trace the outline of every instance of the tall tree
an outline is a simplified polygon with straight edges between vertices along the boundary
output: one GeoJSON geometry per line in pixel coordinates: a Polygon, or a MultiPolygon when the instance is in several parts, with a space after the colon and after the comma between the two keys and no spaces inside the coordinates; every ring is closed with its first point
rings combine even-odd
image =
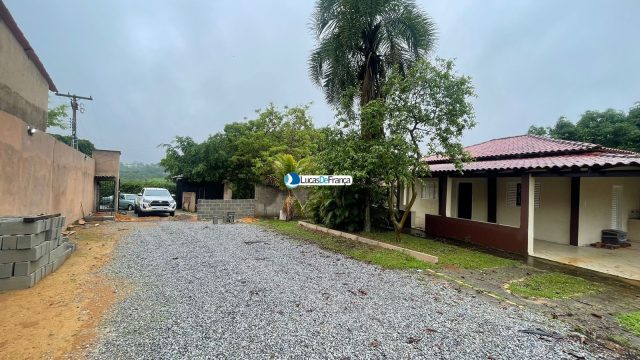
{"type": "Polygon", "coordinates": [[[423,159],[427,156],[438,155],[447,158],[455,164],[456,168],[461,169],[464,162],[470,158],[461,141],[463,133],[475,126],[475,115],[470,99],[476,96],[470,77],[456,75],[453,61],[438,59],[433,63],[421,60],[408,70],[405,75],[397,71],[392,72],[386,87],[387,98],[384,103],[386,139],[389,161],[386,162],[383,183],[388,185],[389,189],[387,196],[389,215],[398,239],[417,196],[416,183],[419,178],[429,174],[429,168],[423,159]],[[408,189],[409,200],[405,205],[404,213],[400,214],[394,205],[395,198],[406,185],[408,189]]]}
{"type": "MultiPolygon", "coordinates": [[[[395,65],[402,73],[418,59],[423,58],[433,48],[436,37],[434,24],[425,13],[420,10],[412,0],[318,0],[312,18],[312,29],[318,43],[309,60],[309,70],[312,81],[323,89],[328,103],[337,108],[344,106],[350,109],[358,98],[361,106],[382,97],[382,87],[388,71],[395,65]]],[[[359,129],[361,138],[368,139],[382,137],[384,130],[379,126],[366,122],[366,115],[359,129]]],[[[370,193],[366,198],[365,230],[371,230],[370,193]]]]}

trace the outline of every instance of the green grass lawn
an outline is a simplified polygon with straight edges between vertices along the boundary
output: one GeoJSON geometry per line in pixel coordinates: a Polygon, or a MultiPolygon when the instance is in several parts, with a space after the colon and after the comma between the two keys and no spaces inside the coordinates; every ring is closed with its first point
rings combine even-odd
{"type": "Polygon", "coordinates": [[[640,311],[630,313],[622,314],[616,316],[621,326],[638,336],[640,336],[640,311]]]}
{"type": "Polygon", "coordinates": [[[433,264],[423,262],[405,254],[395,251],[372,246],[351,240],[320,233],[308,230],[298,225],[296,221],[265,220],[261,220],[255,224],[269,228],[286,235],[318,244],[321,248],[340,253],[355,259],[380,266],[387,269],[421,269],[434,268],[433,264]]]}
{"type": "Polygon", "coordinates": [[[422,238],[406,234],[401,234],[400,242],[396,241],[394,232],[373,232],[360,234],[365,237],[425,253],[439,257],[439,266],[449,265],[464,269],[483,269],[512,266],[516,266],[521,263],[515,260],[503,258],[472,249],[445,243],[435,240],[422,238]]]}
{"type": "Polygon", "coordinates": [[[299,226],[296,221],[261,220],[258,224],[275,230],[284,234],[314,242],[323,248],[344,254],[353,258],[375,264],[390,269],[439,269],[446,265],[467,269],[481,269],[519,265],[518,261],[502,258],[470,249],[436,241],[403,234],[400,243],[396,242],[393,232],[381,233],[369,233],[361,235],[374,239],[439,257],[439,264],[432,264],[421,261],[402,253],[365,244],[355,241],[312,231],[299,226]]]}
{"type": "Polygon", "coordinates": [[[601,291],[602,287],[598,284],[578,277],[555,272],[547,272],[530,276],[521,281],[515,281],[509,284],[509,288],[514,294],[526,297],[557,299],[566,298],[583,295],[589,293],[601,291]]]}

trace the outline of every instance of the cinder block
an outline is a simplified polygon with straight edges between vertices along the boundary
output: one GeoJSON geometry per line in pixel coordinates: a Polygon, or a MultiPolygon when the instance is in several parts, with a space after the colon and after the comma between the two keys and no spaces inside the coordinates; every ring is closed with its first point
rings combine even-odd
{"type": "Polygon", "coordinates": [[[49,252],[36,261],[16,262],[14,268],[14,276],[23,276],[28,275],[34,272],[38,269],[46,265],[51,262],[51,257],[49,252]]]}
{"type": "Polygon", "coordinates": [[[53,264],[49,263],[50,264],[45,265],[45,276],[47,276],[53,272],[53,264]]]}
{"type": "Polygon", "coordinates": [[[35,277],[34,280],[34,285],[38,283],[44,276],[44,267],[42,267],[38,269],[33,273],[35,277]]]}
{"type": "Polygon", "coordinates": [[[0,248],[0,250],[15,250],[17,247],[17,236],[13,235],[6,235],[1,237],[2,241],[2,245],[0,248]]]}
{"type": "Polygon", "coordinates": [[[12,276],[13,276],[13,271],[14,263],[7,263],[3,264],[0,264],[0,278],[8,278],[12,276]]]}
{"type": "Polygon", "coordinates": [[[21,235],[17,235],[16,238],[17,238],[16,249],[29,249],[34,247],[44,242],[46,236],[46,232],[42,232],[38,234],[21,235]]]}
{"type": "Polygon", "coordinates": [[[0,218],[0,235],[18,235],[33,234],[37,234],[43,231],[45,227],[45,220],[40,220],[30,223],[24,223],[22,218],[0,218]]]}
{"type": "Polygon", "coordinates": [[[53,221],[53,218],[49,218],[45,220],[44,221],[44,231],[47,231],[51,229],[53,221]]]}
{"type": "Polygon", "coordinates": [[[35,285],[35,276],[36,275],[32,274],[27,276],[16,276],[4,279],[0,279],[0,290],[12,290],[29,288],[35,285]]]}
{"type": "Polygon", "coordinates": [[[53,249],[50,253],[50,257],[49,262],[53,262],[53,261],[58,259],[63,256],[66,250],[67,250],[67,246],[66,245],[62,245],[53,249]]]}
{"type": "Polygon", "coordinates": [[[32,261],[38,260],[44,254],[50,252],[51,248],[50,245],[52,241],[46,241],[30,249],[18,250],[0,250],[0,263],[2,263],[32,261]]]}

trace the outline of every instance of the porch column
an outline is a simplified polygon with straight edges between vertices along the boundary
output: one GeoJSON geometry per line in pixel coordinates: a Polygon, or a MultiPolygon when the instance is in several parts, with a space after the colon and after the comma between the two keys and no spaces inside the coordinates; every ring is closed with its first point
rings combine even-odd
{"type": "Polygon", "coordinates": [[[441,216],[448,216],[446,211],[448,199],[447,192],[448,192],[447,187],[447,177],[448,176],[444,175],[439,177],[438,188],[439,195],[438,210],[438,214],[441,216]]]}
{"type": "Polygon", "coordinates": [[[491,176],[488,178],[487,185],[487,221],[491,223],[497,223],[497,179],[495,176],[491,176]]]}
{"type": "Polygon", "coordinates": [[[453,180],[450,176],[446,176],[446,195],[445,212],[445,216],[447,217],[451,217],[451,206],[452,196],[453,180]]]}
{"type": "Polygon", "coordinates": [[[534,236],[534,204],[535,182],[535,178],[533,178],[531,174],[526,174],[522,176],[521,183],[521,203],[520,226],[521,231],[526,234],[527,246],[527,252],[529,255],[533,254],[534,236]]]}
{"type": "Polygon", "coordinates": [[[579,228],[580,197],[581,177],[571,177],[571,187],[570,194],[571,192],[570,209],[570,245],[578,246],[579,240],[578,236],[579,228]]]}

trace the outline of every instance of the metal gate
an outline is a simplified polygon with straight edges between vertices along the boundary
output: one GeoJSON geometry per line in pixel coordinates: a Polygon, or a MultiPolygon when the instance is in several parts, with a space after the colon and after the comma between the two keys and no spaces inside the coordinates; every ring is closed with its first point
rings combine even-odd
{"type": "Polygon", "coordinates": [[[114,178],[102,179],[96,178],[96,210],[99,212],[114,212],[117,202],[116,181],[114,178]]]}

